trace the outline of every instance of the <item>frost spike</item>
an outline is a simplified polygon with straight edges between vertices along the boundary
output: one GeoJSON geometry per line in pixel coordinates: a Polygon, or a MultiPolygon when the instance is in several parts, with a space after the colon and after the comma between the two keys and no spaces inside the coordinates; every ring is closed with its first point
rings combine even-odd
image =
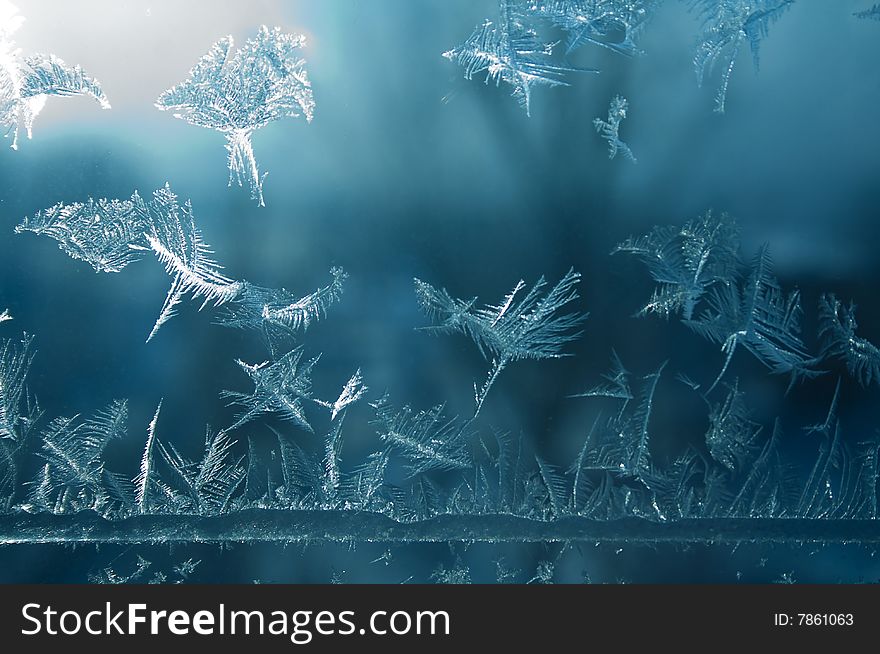
{"type": "Polygon", "coordinates": [[[364,394],[368,391],[368,387],[364,384],[361,369],[359,368],[345,384],[337,400],[331,403],[323,400],[316,400],[318,404],[331,410],[331,421],[335,420],[349,405],[353,404],[362,398],[364,394]]]}
{"type": "Polygon", "coordinates": [[[34,357],[32,346],[33,336],[25,335],[20,344],[10,339],[0,339],[0,440],[7,439],[16,443],[22,443],[40,414],[39,409],[29,397],[26,385],[27,376],[34,357]]]}
{"type": "Polygon", "coordinates": [[[160,400],[153,417],[148,427],[146,443],[140,466],[140,470],[134,481],[136,488],[135,499],[139,513],[146,513],[148,508],[148,492],[151,479],[154,474],[153,470],[154,464],[154,450],[156,438],[156,427],[163,400],[160,400]]]}

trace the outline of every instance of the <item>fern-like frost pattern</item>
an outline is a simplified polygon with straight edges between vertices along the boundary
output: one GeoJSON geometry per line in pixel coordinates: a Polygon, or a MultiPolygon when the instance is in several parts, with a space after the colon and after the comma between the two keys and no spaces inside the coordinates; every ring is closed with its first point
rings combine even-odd
{"type": "Polygon", "coordinates": [[[856,307],[854,303],[844,304],[833,294],[829,293],[820,297],[820,336],[823,342],[823,357],[843,360],[850,374],[859,380],[862,385],[867,386],[880,381],[880,349],[874,343],[856,334],[858,327],[855,315],[856,307]]]}
{"type": "MultiPolygon", "coordinates": [[[[191,458],[160,437],[161,402],[148,426],[139,473],[131,480],[106,468],[104,454],[114,441],[127,438],[128,406],[118,399],[91,417],[55,417],[39,429],[41,467],[31,482],[14,484],[25,452],[19,445],[42,418],[24,385],[32,357],[28,341],[20,345],[6,341],[0,363],[3,416],[2,446],[6,511],[64,513],[91,511],[112,520],[147,514],[211,517],[229,516],[243,510],[346,511],[384,516],[401,525],[446,516],[518,517],[551,524],[567,516],[602,521],[631,517],[659,524],[681,520],[794,517],[808,520],[876,518],[877,440],[852,445],[844,441],[837,413],[841,383],[836,389],[823,423],[806,429],[820,444],[812,467],[801,476],[785,458],[784,432],[778,419],[765,437],[735,379],[716,400],[705,393],[709,427],[705,435],[705,456],[692,444],[666,463],[654,457],[652,419],[659,387],[674,382],[666,372],[669,363],[635,374],[614,353],[611,368],[599,384],[575,396],[615,406],[609,415],[597,417],[572,464],[562,469],[529,450],[523,439],[483,427],[476,418],[450,415],[443,404],[428,409],[396,408],[387,393],[370,402],[378,449],[358,465],[347,465],[342,453],[345,416],[369,391],[358,369],[343,386],[336,400],[318,399],[311,378],[319,357],[306,358],[303,345],[259,365],[238,362],[253,384],[252,392],[227,391],[222,395],[241,409],[234,424],[220,431],[206,430],[202,456],[191,458]],[[231,433],[255,422],[280,418],[269,453],[249,437],[247,455],[239,453],[231,433]],[[401,463],[407,477],[395,480],[388,474],[391,460],[401,463]],[[326,412],[324,419],[314,414],[316,408],[326,412]]],[[[475,300],[460,300],[423,282],[416,282],[417,299],[437,323],[430,331],[466,333],[494,363],[490,379],[496,379],[500,362],[557,358],[578,335],[584,315],[564,309],[576,300],[577,273],[570,271],[551,287],[541,279],[529,289],[522,281],[498,304],[478,308],[475,300]]],[[[681,243],[698,222],[675,231],[658,228],[639,242],[681,243]]],[[[766,274],[752,272],[750,284],[768,284],[766,274]]],[[[552,561],[547,567],[532,580],[552,578],[552,561]]],[[[840,308],[826,295],[829,311],[840,308]]],[[[775,299],[759,313],[774,311],[775,299]]]]}
{"type": "Polygon", "coordinates": [[[219,318],[220,323],[237,329],[263,328],[268,338],[279,339],[278,328],[288,335],[304,328],[325,314],[328,306],[339,299],[346,274],[339,267],[332,270],[332,284],[300,299],[283,289],[269,289],[225,276],[196,224],[191,202],[181,204],[169,185],[154,192],[150,200],[145,200],[135,191],[129,200],[90,199],[83,203],[59,204],[25,218],[16,228],[16,233],[30,232],[52,238],[69,257],[86,262],[98,272],[117,273],[133,262],[152,254],[163,266],[173,281],[159,315],[146,340],[151,340],[162,326],[176,314],[178,307],[186,296],[202,302],[200,307],[226,305],[228,311],[219,318]]]}
{"type": "Polygon", "coordinates": [[[527,10],[536,17],[544,19],[566,32],[566,50],[569,54],[581,47],[588,44],[606,48],[614,52],[628,56],[641,55],[642,51],[638,45],[639,38],[658,3],[653,0],[529,0],[527,10]]]}
{"type": "Polygon", "coordinates": [[[28,138],[32,138],[33,124],[51,96],[62,96],[82,95],[94,98],[104,110],[110,108],[109,102],[99,82],[85,73],[81,67],[69,65],[53,54],[38,54],[23,56],[12,39],[24,21],[16,7],[5,0],[0,2],[0,131],[5,136],[12,135],[12,148],[17,150],[19,130],[23,127],[28,138]]]}
{"type": "MultiPolygon", "coordinates": [[[[129,404],[118,398],[96,412],[47,418],[27,386],[34,355],[32,336],[0,339],[0,513],[18,518],[38,513],[151,526],[150,534],[131,534],[133,540],[186,529],[198,539],[312,538],[430,540],[500,539],[525,540],[520,529],[565,535],[570,525],[595,528],[595,523],[655,525],[682,522],[711,541],[727,521],[760,522],[875,521],[880,440],[849,440],[839,414],[848,376],[866,388],[880,381],[880,348],[858,331],[855,305],[826,292],[819,300],[817,350],[811,348],[801,295],[777,280],[766,244],[751,259],[743,258],[734,219],[710,211],[682,225],[660,226],[620,242],[611,253],[631,255],[645,267],[655,287],[634,316],[672,319],[721,350],[719,374],[695,381],[675,368],[674,360],[631,366],[612,350],[610,370],[568,400],[598,407],[572,460],[561,466],[527,440],[487,424],[487,399],[511,364],[571,357],[588,315],[580,306],[581,275],[572,268],[553,283],[542,277],[530,285],[520,279],[501,300],[487,305],[415,278],[415,300],[430,322],[421,332],[463,335],[476,346],[488,369],[484,379],[473,384],[473,409],[457,414],[450,401],[416,406],[373,391],[367,368],[346,367],[325,396],[320,357],[299,340],[340,301],[348,274],[334,266],[323,285],[304,295],[228,276],[203,237],[190,201],[180,201],[167,184],[150,195],[57,204],[24,218],[15,230],[50,237],[65,254],[99,272],[118,274],[144,259],[156,259],[170,279],[170,288],[147,339],[151,341],[187,300],[216,308],[215,324],[261,335],[268,354],[236,361],[246,388],[221,391],[234,417],[220,430],[205,426],[202,451],[194,455],[164,435],[163,399],[148,424],[134,427],[144,445],[135,476],[114,472],[108,454],[129,436],[129,404]],[[797,437],[815,443],[817,452],[810,462],[789,454],[791,427],[784,418],[765,420],[750,406],[748,385],[736,376],[743,350],[771,373],[790,376],[791,383],[839,373],[821,423],[803,427],[797,437]],[[705,413],[704,427],[674,451],[659,446],[655,416],[663,390],[684,383],[705,413]],[[369,447],[353,461],[345,447],[353,415],[365,414],[369,447]],[[313,529],[302,534],[269,533],[292,515],[313,529]],[[358,526],[348,534],[333,530],[338,523],[358,526]]],[[[253,199],[263,206],[263,179],[250,144],[254,132],[283,117],[313,118],[315,103],[303,58],[304,38],[264,27],[236,51],[231,36],[218,40],[181,83],[162,93],[155,105],[183,120],[225,135],[231,184],[249,184],[253,199]]],[[[567,59],[582,46],[596,46],[624,56],[640,55],[639,38],[658,3],[654,0],[500,0],[498,17],[481,23],[466,41],[443,56],[463,67],[465,76],[505,85],[530,116],[533,88],[564,86],[576,68],[567,59]],[[544,40],[543,26],[565,34],[565,47],[544,40]]],[[[14,8],[0,0],[0,128],[17,146],[18,130],[30,130],[48,96],[86,95],[109,107],[98,82],[52,55],[21,56],[11,39],[22,22],[14,8]]],[[[762,40],[795,0],[688,0],[703,25],[693,60],[701,85],[721,67],[715,109],[725,111],[731,77],[741,51],[748,48],[757,67],[762,40]]],[[[199,563],[191,559],[165,572],[139,556],[132,568],[101,568],[92,578],[110,583],[187,580],[199,563]]],[[[592,124],[608,145],[608,156],[637,160],[620,133],[629,102],[619,94],[592,124]]],[[[453,565],[436,567],[432,579],[447,584],[471,581],[468,567],[456,556],[453,565]]],[[[556,562],[551,555],[540,561],[529,583],[551,582],[556,562]]],[[[499,559],[498,580],[518,577],[499,559]]],[[[855,13],[860,18],[877,19],[878,6],[855,13]]]]}
{"type": "Polygon", "coordinates": [[[738,231],[734,221],[727,215],[715,216],[711,211],[681,227],[667,226],[657,227],[647,234],[630,238],[618,245],[612,252],[632,255],[644,262],[657,286],[651,298],[638,312],[639,316],[656,314],[666,318],[677,315],[690,320],[698,303],[709,289],[717,285],[729,285],[735,277],[739,263],[738,231]]]}
{"type": "Polygon", "coordinates": [[[252,134],[272,122],[289,117],[304,117],[310,123],[314,115],[315,103],[304,59],[299,55],[305,44],[305,37],[262,26],[257,35],[233,53],[233,38],[229,36],[217,41],[192,69],[188,79],[161,94],[156,103],[157,108],[173,112],[174,116],[191,124],[216,130],[225,135],[230,175],[229,184],[248,182],[253,198],[263,207],[263,175],[259,171],[251,143],[252,134]]]}
{"type": "Polygon", "coordinates": [[[717,66],[721,68],[720,84],[715,97],[715,112],[724,113],[730,81],[740,52],[746,47],[750,50],[755,68],[759,67],[761,42],[767,36],[770,26],[775,22],[794,4],[794,0],[691,0],[691,8],[702,20],[702,33],[698,40],[694,57],[694,66],[700,86],[712,75],[717,66]]]}
{"type": "Polygon", "coordinates": [[[565,74],[577,71],[572,67],[552,62],[553,45],[541,42],[536,31],[527,25],[526,19],[513,2],[501,0],[499,7],[499,17],[497,21],[487,20],[477,27],[468,39],[459,46],[443,53],[444,57],[463,66],[466,80],[485,73],[485,82],[506,83],[512,88],[511,94],[524,109],[529,116],[531,112],[531,91],[536,86],[566,86],[565,74]]]}
{"type": "Polygon", "coordinates": [[[436,322],[426,330],[436,333],[462,332],[474,341],[491,366],[487,379],[479,389],[475,384],[475,418],[479,413],[490,390],[507,365],[518,360],[556,358],[565,356],[564,345],[580,336],[579,326],[586,316],[576,313],[562,313],[562,309],[578,298],[576,287],[580,280],[580,274],[571,269],[561,280],[548,290],[546,280],[542,277],[529,289],[522,279],[499,304],[477,307],[475,298],[468,300],[454,298],[444,289],[438,289],[418,279],[415,280],[416,293],[424,312],[436,322]]]}

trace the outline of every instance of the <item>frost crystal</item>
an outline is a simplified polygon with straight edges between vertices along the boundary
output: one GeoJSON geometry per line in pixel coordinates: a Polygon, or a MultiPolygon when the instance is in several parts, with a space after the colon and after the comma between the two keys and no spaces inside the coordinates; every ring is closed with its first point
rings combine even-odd
{"type": "Polygon", "coordinates": [[[581,393],[571,396],[574,397],[600,397],[617,399],[622,400],[626,403],[634,397],[631,390],[629,381],[631,374],[624,366],[616,352],[612,352],[612,368],[611,372],[603,375],[605,381],[581,393]]]}
{"type": "Polygon", "coordinates": [[[877,507],[876,490],[877,441],[860,442],[853,448],[845,443],[837,414],[840,390],[839,379],[824,423],[807,429],[809,433],[818,434],[821,439],[818,455],[800,495],[794,515],[801,518],[840,519],[875,516],[877,507]]]}
{"type": "Polygon", "coordinates": [[[251,144],[253,132],[280,118],[304,116],[309,123],[313,116],[315,104],[304,61],[299,53],[305,42],[305,36],[284,33],[278,27],[271,30],[262,25],[258,34],[232,55],[233,39],[229,36],[218,40],[192,69],[187,80],[162,93],[156,103],[157,109],[173,111],[175,116],[192,124],[217,130],[225,135],[229,154],[230,186],[234,180],[240,185],[247,179],[254,199],[264,206],[262,189],[263,177],[259,172],[251,144]]]}
{"type": "Polygon", "coordinates": [[[191,205],[188,201],[181,207],[175,195],[167,185],[153,193],[152,201],[144,201],[136,191],[129,200],[89,200],[85,203],[59,204],[25,219],[16,228],[16,233],[28,231],[49,236],[57,241],[60,248],[73,258],[88,262],[97,272],[118,272],[151,251],[163,265],[173,281],[159,316],[147,339],[151,340],[162,325],[173,316],[184,295],[191,294],[194,299],[202,299],[204,308],[207,303],[221,304],[235,298],[241,290],[241,283],[228,279],[220,273],[220,268],[210,257],[211,252],[195,223],[191,205]]]}
{"type": "Polygon", "coordinates": [[[323,405],[331,410],[331,421],[336,419],[339,414],[350,405],[355,403],[361,399],[369,388],[364,384],[362,374],[359,368],[345,385],[342,390],[338,398],[333,402],[319,401],[319,404],[323,405]]]}
{"type": "Polygon", "coordinates": [[[148,246],[145,235],[149,227],[149,207],[135,191],[130,200],[88,199],[86,203],[58,204],[25,218],[15,229],[16,233],[29,232],[47,236],[57,241],[60,248],[71,257],[86,262],[98,272],[118,273],[126,266],[142,257],[148,246]]]}
{"type": "Polygon", "coordinates": [[[203,298],[202,308],[209,303],[218,305],[233,299],[239,295],[243,285],[226,277],[220,273],[221,267],[211,259],[212,251],[204,242],[194,220],[191,204],[187,201],[181,210],[176,197],[167,186],[154,194],[151,230],[145,233],[148,245],[173,279],[160,314],[147,340],[151,340],[161,326],[175,314],[176,306],[187,293],[195,299],[203,298]]]}
{"type": "Polygon", "coordinates": [[[147,437],[138,475],[134,478],[136,510],[140,513],[148,512],[151,507],[151,499],[156,482],[154,478],[155,458],[157,435],[156,429],[161,410],[162,401],[160,401],[147,430],[147,437]]]}
{"type": "Polygon", "coordinates": [[[0,341],[0,442],[4,439],[17,442],[24,441],[39,412],[33,400],[29,397],[26,386],[26,378],[33,359],[32,344],[32,337],[27,336],[19,343],[7,338],[0,341]]]}
{"type": "Polygon", "coordinates": [[[171,494],[177,511],[201,515],[218,515],[227,511],[237,490],[245,479],[245,469],[241,464],[245,457],[235,457],[231,451],[235,444],[225,432],[214,433],[206,429],[205,447],[202,459],[197,462],[191,461],[182,456],[173,446],[165,447],[162,443],[158,444],[163,460],[173,472],[173,478],[179,482],[171,494]]]}
{"type": "Polygon", "coordinates": [[[629,56],[641,54],[636,42],[656,5],[656,0],[528,0],[528,11],[538,17],[547,19],[550,23],[565,30],[567,34],[567,51],[570,53],[584,44],[593,44],[629,56]]]}
{"type": "Polygon", "coordinates": [[[53,54],[38,54],[22,58],[19,48],[15,47],[12,37],[24,21],[15,6],[5,0],[0,0],[0,131],[4,136],[13,135],[12,149],[18,149],[18,130],[22,125],[31,139],[34,121],[43,108],[49,96],[85,95],[94,98],[105,109],[109,109],[110,105],[98,81],[86,75],[79,66],[70,66],[53,54]]]}
{"type": "Polygon", "coordinates": [[[128,410],[126,401],[115,401],[106,409],[90,419],[82,421],[76,416],[69,418],[55,418],[41,434],[43,449],[41,455],[46,462],[34,486],[31,501],[67,511],[79,509],[91,509],[103,514],[112,506],[123,506],[130,501],[125,479],[106,470],[102,458],[105,449],[111,440],[121,438],[126,434],[128,410]]]}
{"type": "Polygon", "coordinates": [[[718,377],[709,389],[711,391],[725,373],[738,346],[743,346],[774,373],[792,373],[792,383],[800,376],[814,376],[818,373],[810,368],[817,360],[808,353],[800,335],[803,311],[798,290],[785,294],[774,277],[768,248],[764,245],[755,258],[749,275],[743,285],[734,284],[716,285],[707,296],[709,308],[699,317],[686,323],[697,332],[712,342],[721,344],[726,359],[718,377]]]}
{"type": "Polygon", "coordinates": [[[379,429],[379,436],[388,447],[405,453],[411,461],[407,468],[411,476],[430,470],[450,470],[467,468],[471,466],[467,450],[467,432],[465,424],[455,418],[446,418],[443,413],[444,408],[441,404],[427,411],[414,411],[408,406],[397,412],[391,405],[386,395],[373,405],[377,416],[375,423],[379,429]]]}
{"type": "Polygon", "coordinates": [[[545,294],[546,280],[542,277],[526,292],[526,282],[520,280],[512,291],[497,305],[475,308],[476,298],[467,301],[451,297],[445,289],[437,289],[419,279],[415,280],[416,293],[420,304],[425,312],[436,324],[425,329],[434,333],[463,333],[475,342],[486,360],[491,362],[491,369],[486,381],[480,389],[475,388],[476,416],[480,411],[488,393],[502,371],[509,363],[524,359],[545,359],[566,356],[562,347],[579,337],[578,327],[587,316],[575,313],[561,314],[560,310],[578,298],[576,287],[580,280],[580,274],[571,270],[545,294]]]}
{"type": "Polygon", "coordinates": [[[147,570],[151,567],[152,563],[141,556],[137,554],[136,567],[130,574],[121,574],[111,567],[107,567],[95,573],[89,575],[89,579],[90,583],[112,584],[121,584],[136,583],[143,580],[147,570]]]}
{"type": "MultiPolygon", "coordinates": [[[[632,477],[639,479],[648,476],[652,470],[649,447],[650,434],[649,429],[649,420],[652,412],[656,388],[666,364],[664,363],[654,372],[639,379],[639,392],[634,396],[628,394],[629,381],[623,382],[627,394],[613,394],[609,396],[622,400],[622,407],[618,415],[610,419],[604,426],[596,425],[591,431],[578,458],[574,471],[599,470],[632,477]],[[631,400],[635,400],[635,406],[630,408],[631,400]]],[[[616,369],[609,377],[620,376],[621,369],[616,369]]],[[[623,368],[618,359],[615,363],[615,368],[623,368]]]]}
{"type": "Polygon", "coordinates": [[[767,245],[760,249],[744,282],[739,277],[739,251],[738,232],[733,221],[723,214],[718,218],[708,211],[704,216],[679,228],[655,227],[649,234],[624,241],[613,251],[634,254],[646,263],[653,278],[659,284],[652,297],[638,315],[657,313],[665,317],[680,313],[684,322],[697,333],[711,341],[720,344],[726,356],[721,372],[707,391],[713,390],[725,373],[737,347],[743,346],[775,373],[792,373],[792,382],[799,377],[820,374],[811,368],[818,360],[809,354],[800,336],[802,312],[799,292],[784,293],[774,275],[767,245]],[[696,309],[703,302],[707,307],[697,316],[696,309]]]}
{"type": "Polygon", "coordinates": [[[628,145],[619,138],[619,132],[620,124],[626,117],[626,113],[628,104],[626,99],[620,96],[615,96],[611,101],[608,112],[607,121],[597,117],[593,122],[596,131],[609,143],[609,159],[613,159],[620,152],[628,159],[634,163],[638,162],[628,145]]]}
{"type": "Polygon", "coordinates": [[[241,465],[243,458],[235,458],[232,453],[234,443],[225,432],[212,433],[210,429],[206,430],[205,447],[202,459],[196,463],[182,456],[173,446],[165,446],[157,437],[157,424],[161,409],[161,401],[147,430],[147,438],[139,473],[135,479],[134,510],[138,513],[179,513],[195,515],[219,515],[229,510],[233,498],[245,479],[245,468],[241,465]],[[171,474],[172,482],[166,482],[161,479],[158,465],[161,461],[171,474]]]}
{"type": "Polygon", "coordinates": [[[723,114],[730,80],[740,50],[747,44],[750,49],[756,70],[759,64],[759,50],[762,39],[766,37],[770,26],[793,4],[794,0],[690,0],[691,9],[700,15],[703,25],[694,57],[694,65],[700,86],[711,75],[716,64],[720,62],[722,67],[721,82],[715,101],[715,111],[723,114]]]}
{"type": "Polygon", "coordinates": [[[732,471],[739,471],[752,457],[756,448],[755,444],[762,427],[751,420],[750,413],[745,401],[744,393],[740,392],[735,382],[724,400],[711,408],[709,419],[710,425],[705,437],[706,444],[712,457],[720,464],[732,471]]]}
{"type": "Polygon", "coordinates": [[[283,289],[264,288],[245,281],[235,303],[229,306],[219,319],[217,324],[243,329],[277,329],[291,334],[306,329],[315,321],[325,316],[330,306],[339,301],[347,275],[341,268],[335,267],[330,270],[332,279],[331,283],[304,297],[298,297],[283,289]]]}
{"type": "Polygon", "coordinates": [[[228,306],[220,320],[220,324],[238,328],[262,328],[267,332],[277,329],[289,336],[324,316],[328,307],[340,297],[346,274],[339,268],[331,269],[332,281],[328,286],[300,299],[283,289],[271,289],[231,279],[222,274],[222,267],[216,263],[196,224],[191,204],[188,200],[182,205],[167,184],[146,201],[135,191],[129,200],[88,199],[85,203],[59,204],[25,218],[15,229],[16,233],[29,232],[50,237],[71,257],[86,262],[98,272],[115,273],[151,253],[162,263],[172,282],[159,316],[147,339],[151,340],[163,324],[173,317],[178,306],[186,295],[201,301],[202,309],[208,304],[228,306]]]}
{"type": "Polygon", "coordinates": [[[629,238],[617,246],[611,254],[626,253],[636,256],[646,264],[653,279],[658,285],[648,303],[638,313],[639,317],[654,313],[666,318],[679,312],[685,320],[691,319],[695,308],[707,290],[717,284],[727,284],[733,281],[737,272],[739,244],[738,231],[734,221],[725,214],[717,217],[711,211],[681,227],[666,226],[656,227],[646,235],[629,238]]]}
{"type": "MultiPolygon", "coordinates": [[[[489,20],[478,26],[469,38],[460,46],[443,53],[444,57],[464,67],[466,79],[470,80],[477,74],[486,73],[485,82],[494,81],[498,86],[503,82],[512,86],[512,94],[530,116],[531,87],[540,85],[553,86],[566,86],[564,74],[580,70],[555,64],[549,59],[554,45],[541,43],[536,32],[525,24],[525,17],[506,0],[500,0],[500,17],[497,24],[489,20]]],[[[599,72],[594,70],[579,72],[599,72]]]]}
{"type": "Polygon", "coordinates": [[[855,315],[855,304],[844,305],[832,294],[825,294],[820,299],[820,336],[823,341],[823,358],[837,358],[845,361],[849,373],[865,387],[875,381],[880,382],[880,348],[855,333],[858,328],[855,315]]]}
{"type": "Polygon", "coordinates": [[[311,372],[319,358],[314,358],[301,365],[304,348],[298,347],[274,362],[266,362],[252,365],[238,360],[239,365],[250,378],[254,386],[254,392],[249,395],[225,390],[223,396],[230,399],[231,403],[242,407],[246,410],[239,415],[229,430],[235,429],[264,414],[277,414],[309,432],[313,430],[304,412],[303,401],[312,401],[311,372]]]}

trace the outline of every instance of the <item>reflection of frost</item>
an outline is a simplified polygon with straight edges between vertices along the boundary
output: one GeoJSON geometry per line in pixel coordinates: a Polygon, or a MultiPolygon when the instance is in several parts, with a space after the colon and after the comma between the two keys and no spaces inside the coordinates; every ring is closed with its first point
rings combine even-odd
{"type": "Polygon", "coordinates": [[[23,126],[30,139],[34,121],[43,108],[49,96],[87,95],[98,101],[103,108],[109,109],[110,105],[97,80],[87,76],[79,66],[69,66],[53,54],[38,54],[21,58],[20,50],[16,48],[11,38],[24,21],[15,6],[5,0],[0,0],[0,133],[13,135],[12,149],[17,149],[19,127],[23,126]]]}
{"type": "Polygon", "coordinates": [[[111,564],[97,571],[89,573],[88,577],[89,583],[112,584],[146,583],[153,584],[172,583],[179,584],[188,581],[202,561],[190,558],[173,566],[170,575],[164,570],[156,570],[153,563],[138,554],[134,563],[134,569],[129,573],[120,572],[120,568],[111,564]],[[153,575],[148,578],[147,573],[153,568],[153,575]]]}
{"type": "Polygon", "coordinates": [[[251,136],[253,132],[278,119],[303,115],[311,122],[315,105],[304,61],[298,54],[305,43],[305,36],[282,33],[278,28],[271,30],[263,26],[256,37],[232,54],[233,39],[230,35],[217,41],[192,69],[188,79],[161,94],[156,104],[159,109],[173,111],[175,116],[192,124],[218,130],[226,136],[229,155],[230,184],[235,180],[241,185],[246,177],[251,187],[252,196],[263,207],[262,181],[252,149],[251,136]]]}

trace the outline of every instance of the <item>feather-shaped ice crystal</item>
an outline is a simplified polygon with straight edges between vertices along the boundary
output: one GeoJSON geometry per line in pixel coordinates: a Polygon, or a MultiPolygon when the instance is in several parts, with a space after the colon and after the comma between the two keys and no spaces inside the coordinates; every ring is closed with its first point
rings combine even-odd
{"type": "Polygon", "coordinates": [[[98,81],[88,75],[78,66],[70,66],[53,54],[39,54],[23,57],[11,38],[24,21],[15,6],[5,0],[0,0],[0,131],[4,136],[13,135],[12,149],[17,149],[19,128],[23,126],[30,139],[34,121],[43,108],[49,96],[61,96],[84,95],[94,98],[105,109],[109,109],[110,105],[98,81]]]}
{"type": "Polygon", "coordinates": [[[247,178],[254,198],[264,207],[262,188],[264,174],[259,172],[251,144],[253,132],[280,118],[304,116],[310,123],[315,107],[311,86],[300,50],[305,44],[305,37],[262,26],[257,35],[232,54],[233,39],[230,35],[217,41],[192,69],[189,78],[161,94],[156,103],[157,109],[174,111],[174,116],[192,124],[217,130],[225,135],[229,154],[230,186],[234,180],[240,185],[247,178]]]}

